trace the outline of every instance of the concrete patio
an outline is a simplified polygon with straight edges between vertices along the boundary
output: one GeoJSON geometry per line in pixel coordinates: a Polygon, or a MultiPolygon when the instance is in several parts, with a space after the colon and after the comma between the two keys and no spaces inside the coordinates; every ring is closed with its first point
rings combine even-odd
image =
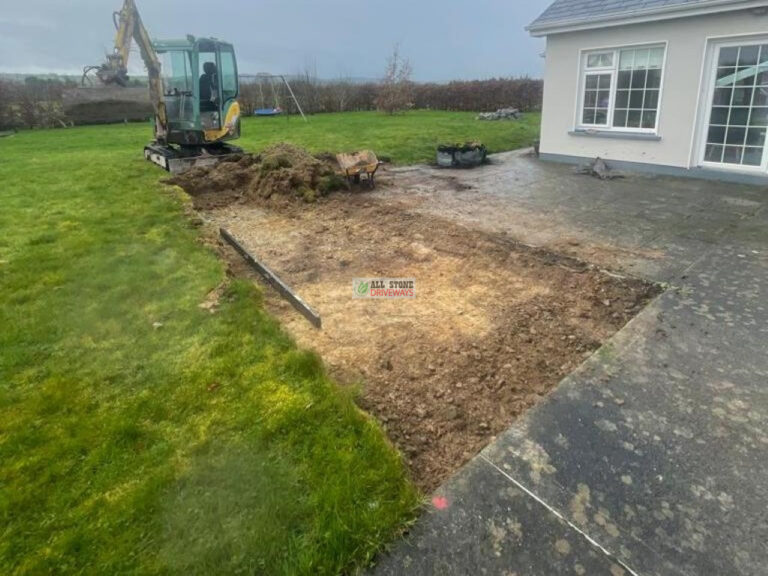
{"type": "Polygon", "coordinates": [[[634,176],[608,182],[575,175],[572,167],[545,163],[518,153],[495,155],[492,165],[476,171],[439,171],[425,167],[401,169],[394,175],[407,192],[390,192],[412,208],[506,234],[525,243],[550,247],[623,273],[665,283],[667,290],[543,400],[437,491],[435,502],[401,543],[377,561],[374,574],[639,575],[763,575],[768,562],[768,298],[768,191],[761,188],[688,179],[634,176]],[[436,184],[423,186],[425,172],[436,184]]]}

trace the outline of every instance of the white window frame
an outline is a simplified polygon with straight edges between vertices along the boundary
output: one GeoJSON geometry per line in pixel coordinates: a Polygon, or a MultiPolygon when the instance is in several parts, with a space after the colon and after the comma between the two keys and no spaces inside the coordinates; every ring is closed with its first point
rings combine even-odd
{"type": "Polygon", "coordinates": [[[667,64],[668,44],[665,40],[647,43],[586,49],[580,50],[578,77],[579,77],[575,125],[576,131],[627,133],[657,135],[660,121],[667,64]],[[653,128],[631,127],[613,127],[619,63],[621,50],[642,49],[650,49],[654,48],[663,48],[664,52],[662,61],[661,76],[655,124],[653,128]],[[607,124],[585,124],[583,120],[586,84],[587,77],[591,75],[611,73],[611,77],[607,124]],[[613,66],[609,67],[586,68],[589,56],[601,53],[613,53],[613,66]]]}
{"type": "Polygon", "coordinates": [[[764,173],[768,171],[768,137],[764,145],[764,149],[761,164],[757,166],[711,162],[706,160],[706,147],[712,111],[712,102],[715,88],[714,84],[720,49],[753,44],[768,44],[768,36],[749,34],[729,37],[722,39],[708,39],[707,53],[703,65],[706,67],[702,76],[705,82],[705,97],[703,101],[704,109],[703,115],[698,117],[700,124],[698,148],[698,165],[702,167],[721,171],[751,173],[764,173]]]}

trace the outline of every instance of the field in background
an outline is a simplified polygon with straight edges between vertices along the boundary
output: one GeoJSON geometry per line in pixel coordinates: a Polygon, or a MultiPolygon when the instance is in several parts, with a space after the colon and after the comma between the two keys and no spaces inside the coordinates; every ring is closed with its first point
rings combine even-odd
{"type": "MultiPolygon", "coordinates": [[[[185,214],[184,201],[159,183],[165,174],[142,159],[141,148],[152,132],[148,123],[27,132],[0,139],[2,197],[0,254],[0,449],[1,520],[0,573],[290,573],[323,574],[349,570],[364,563],[411,518],[419,500],[401,462],[377,424],[357,410],[351,397],[330,382],[317,358],[299,350],[263,310],[259,290],[244,281],[226,285],[223,265],[203,242],[185,214]]],[[[392,117],[371,113],[315,116],[308,125],[297,118],[246,119],[241,144],[252,151],[284,139],[320,152],[371,148],[399,163],[431,161],[436,143],[480,139],[494,152],[529,144],[537,135],[538,115],[529,115],[521,122],[477,123],[469,113],[414,112],[392,117]]]]}

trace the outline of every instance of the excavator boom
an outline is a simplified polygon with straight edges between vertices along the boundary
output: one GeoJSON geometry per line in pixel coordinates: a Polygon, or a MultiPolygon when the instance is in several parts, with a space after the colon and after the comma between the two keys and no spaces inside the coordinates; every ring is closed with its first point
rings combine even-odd
{"type": "Polygon", "coordinates": [[[164,92],[160,61],[139,13],[134,0],[125,0],[122,9],[118,12],[113,13],[113,20],[117,29],[113,53],[109,54],[105,63],[96,70],[96,75],[106,85],[115,84],[126,86],[129,79],[127,69],[130,55],[131,41],[135,40],[139,48],[142,59],[148,72],[150,97],[156,116],[156,136],[159,142],[163,142],[167,133],[167,116],[163,96],[164,92]]]}

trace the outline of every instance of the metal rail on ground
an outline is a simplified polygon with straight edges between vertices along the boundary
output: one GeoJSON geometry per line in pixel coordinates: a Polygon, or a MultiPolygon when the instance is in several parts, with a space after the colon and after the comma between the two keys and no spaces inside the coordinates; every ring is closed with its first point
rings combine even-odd
{"type": "Polygon", "coordinates": [[[287,300],[292,304],[295,309],[299,312],[314,326],[319,329],[323,326],[320,315],[316,312],[299,296],[294,292],[273,272],[265,265],[259,261],[252,255],[224,228],[220,228],[220,234],[222,238],[236,250],[257,273],[269,284],[274,288],[287,300]]]}

